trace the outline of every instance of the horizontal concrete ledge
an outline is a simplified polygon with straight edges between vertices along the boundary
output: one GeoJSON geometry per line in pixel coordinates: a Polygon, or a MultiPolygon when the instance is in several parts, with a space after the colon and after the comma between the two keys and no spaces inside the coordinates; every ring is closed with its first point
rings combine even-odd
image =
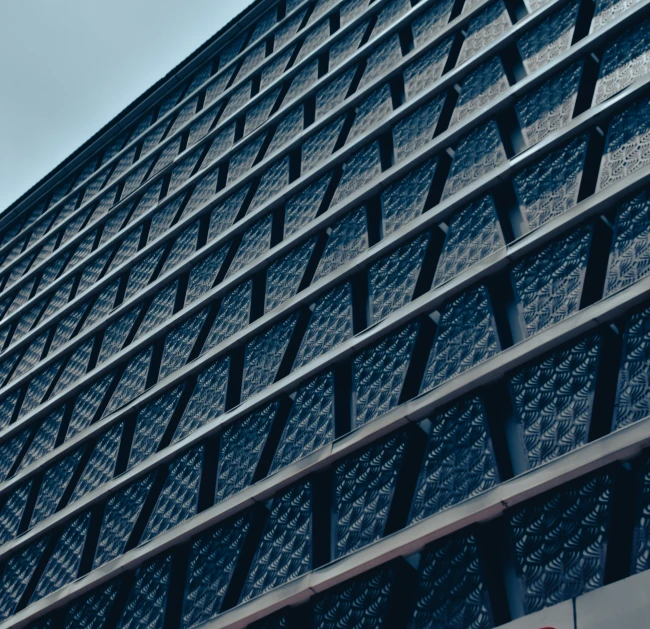
{"type": "MultiPolygon", "coordinates": [[[[204,626],[208,629],[238,629],[285,606],[305,602],[315,593],[321,592],[390,560],[419,552],[427,544],[473,524],[494,519],[505,511],[547,491],[618,461],[625,461],[635,457],[650,444],[650,417],[599,439],[537,468],[500,484],[489,490],[397,532],[222,614],[204,626]]],[[[122,573],[181,543],[185,542],[197,534],[254,504],[268,499],[279,487],[269,490],[272,476],[187,521],[148,543],[125,554],[32,605],[0,624],[0,629],[19,628],[64,605],[122,573]]],[[[322,467],[326,459],[321,452],[315,453],[290,467],[302,467],[300,478],[322,467]]],[[[286,468],[277,475],[283,477],[278,485],[284,486],[296,481],[296,477],[287,478],[286,468]]],[[[336,452],[337,444],[325,448],[331,451],[330,458],[334,459],[344,455],[336,452]]]]}

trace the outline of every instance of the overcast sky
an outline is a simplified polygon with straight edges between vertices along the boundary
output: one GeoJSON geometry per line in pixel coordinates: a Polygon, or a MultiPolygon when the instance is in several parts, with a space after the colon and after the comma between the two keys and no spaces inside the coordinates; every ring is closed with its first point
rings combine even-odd
{"type": "Polygon", "coordinates": [[[252,0],[0,0],[0,212],[4,209],[103,126],[133,100],[181,61],[249,4],[252,0]]]}

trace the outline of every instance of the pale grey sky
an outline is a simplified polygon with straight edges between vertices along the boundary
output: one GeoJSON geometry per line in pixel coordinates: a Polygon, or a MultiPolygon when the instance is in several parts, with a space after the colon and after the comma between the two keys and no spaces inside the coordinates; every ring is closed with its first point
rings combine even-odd
{"type": "Polygon", "coordinates": [[[0,0],[0,212],[84,142],[127,105],[181,61],[249,4],[252,0],[0,0]]]}

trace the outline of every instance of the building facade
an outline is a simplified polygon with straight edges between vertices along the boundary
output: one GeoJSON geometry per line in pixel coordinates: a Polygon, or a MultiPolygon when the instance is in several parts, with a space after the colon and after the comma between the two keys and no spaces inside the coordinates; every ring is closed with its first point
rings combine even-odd
{"type": "Polygon", "coordinates": [[[120,115],[0,216],[0,628],[441,629],[638,628],[650,622],[650,351],[650,10],[642,0],[259,0],[120,115]]]}

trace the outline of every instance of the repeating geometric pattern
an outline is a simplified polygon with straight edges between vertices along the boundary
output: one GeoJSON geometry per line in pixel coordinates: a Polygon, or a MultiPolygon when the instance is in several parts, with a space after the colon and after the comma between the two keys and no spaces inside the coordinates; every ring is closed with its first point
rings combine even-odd
{"type": "Polygon", "coordinates": [[[329,372],[318,376],[301,387],[295,393],[291,410],[271,466],[270,473],[278,470],[307,455],[332,441],[334,437],[334,389],[333,374],[329,372]]]}
{"type": "Polygon", "coordinates": [[[65,407],[61,407],[48,415],[36,430],[33,438],[19,465],[18,470],[25,468],[42,457],[53,449],[60,429],[65,407]]]}
{"type": "Polygon", "coordinates": [[[266,171],[261,177],[256,191],[248,211],[250,211],[262,205],[277,194],[279,191],[287,186],[289,182],[289,158],[285,157],[277,162],[266,171]]]}
{"type": "Polygon", "coordinates": [[[303,92],[314,84],[318,80],[319,64],[318,59],[314,59],[300,70],[294,77],[283,100],[283,106],[288,106],[300,96],[303,92]]]}
{"type": "Polygon", "coordinates": [[[570,47],[576,21],[579,4],[577,0],[573,0],[544,20],[540,24],[523,35],[517,42],[517,46],[520,52],[525,67],[528,73],[532,73],[553,60],[564,52],[570,47]]]}
{"type": "Polygon", "coordinates": [[[395,433],[389,439],[374,444],[357,455],[346,460],[334,469],[334,507],[336,514],[335,538],[336,542],[335,555],[340,557],[356,550],[382,537],[397,484],[398,475],[403,464],[407,440],[404,431],[395,433]]]}
{"type": "Polygon", "coordinates": [[[71,503],[113,478],[124,423],[118,423],[99,438],[86,465],[81,477],[80,477],[70,498],[71,503]]]}
{"type": "Polygon", "coordinates": [[[23,514],[32,486],[32,481],[30,480],[20,486],[7,495],[0,511],[0,545],[4,544],[12,539],[17,535],[23,514]]]}
{"type": "Polygon", "coordinates": [[[386,4],[378,14],[377,21],[373,29],[372,36],[374,38],[399,20],[399,18],[409,11],[411,8],[411,4],[410,0],[392,0],[386,4]]]}
{"type": "Polygon", "coordinates": [[[225,230],[232,225],[248,193],[250,186],[246,185],[235,192],[215,206],[210,215],[210,225],[208,233],[208,241],[212,241],[225,230]]]}
{"type": "Polygon", "coordinates": [[[341,266],[349,262],[368,248],[369,243],[368,239],[366,209],[362,206],[346,215],[333,224],[324,250],[313,278],[314,282],[334,271],[341,266]]]}
{"type": "Polygon", "coordinates": [[[410,512],[410,522],[416,522],[467,499],[477,495],[493,487],[499,480],[488,432],[486,413],[480,397],[467,397],[437,412],[431,420],[431,430],[422,467],[410,512]]]}
{"type": "Polygon", "coordinates": [[[441,311],[434,343],[428,361],[421,389],[423,393],[495,355],[500,351],[500,347],[487,290],[484,286],[478,286],[463,293],[444,306],[441,311]]]}
{"type": "Polygon", "coordinates": [[[648,151],[648,143],[650,139],[650,101],[647,97],[638,100],[620,114],[615,115],[609,125],[605,149],[601,162],[598,188],[602,189],[628,176],[646,166],[649,160],[648,151]]]}
{"type": "Polygon", "coordinates": [[[465,62],[502,35],[511,28],[511,22],[506,9],[505,5],[502,0],[498,0],[472,19],[467,30],[467,35],[463,43],[457,63],[459,65],[465,62]]]}
{"type": "Polygon", "coordinates": [[[578,312],[585,275],[593,228],[586,226],[578,229],[562,239],[554,241],[538,252],[523,259],[513,267],[511,274],[528,335],[532,335],[578,312]]]}
{"type": "Polygon", "coordinates": [[[543,359],[514,373],[510,379],[510,386],[520,421],[520,438],[527,457],[528,465],[532,468],[571,451],[587,442],[594,397],[601,342],[598,335],[589,335],[571,346],[557,351],[543,359]]]}
{"type": "Polygon", "coordinates": [[[368,0],[349,0],[341,5],[340,12],[340,22],[342,27],[352,21],[366,10],[369,4],[368,0]]]}
{"type": "Polygon", "coordinates": [[[389,565],[372,571],[333,588],[318,596],[314,601],[312,615],[314,629],[387,629],[386,620],[397,576],[393,567],[389,565]]]}
{"type": "Polygon", "coordinates": [[[637,4],[640,0],[596,0],[596,6],[592,20],[590,32],[595,32],[604,26],[609,22],[619,17],[619,15],[637,4]]]}
{"type": "Polygon", "coordinates": [[[232,184],[243,176],[251,168],[257,157],[264,142],[265,138],[263,134],[249,141],[230,158],[228,166],[228,184],[232,184]]]}
{"type": "Polygon", "coordinates": [[[368,270],[370,314],[372,323],[377,323],[389,314],[405,305],[412,300],[416,284],[429,242],[429,234],[425,233],[408,242],[397,250],[374,263],[368,270]]]}
{"type": "Polygon", "coordinates": [[[393,129],[393,136],[395,157],[397,161],[401,161],[427,144],[432,138],[446,98],[441,95],[415,110],[412,114],[397,123],[393,129]]]}
{"type": "Polygon", "coordinates": [[[208,311],[207,307],[171,331],[165,338],[164,348],[160,368],[159,379],[163,379],[167,376],[183,366],[186,362],[191,352],[197,337],[205,321],[208,311]]]}
{"type": "Polygon", "coordinates": [[[330,155],[331,155],[338,140],[345,121],[345,116],[340,116],[333,122],[324,127],[314,135],[306,140],[302,146],[301,159],[301,163],[302,173],[304,174],[314,169],[330,155]]]}
{"type": "Polygon", "coordinates": [[[74,404],[72,415],[66,434],[66,440],[70,439],[76,434],[84,429],[93,422],[104,397],[115,376],[115,371],[96,381],[86,389],[79,393],[74,404]]]}
{"type": "Polygon", "coordinates": [[[297,320],[297,314],[294,314],[253,339],[246,345],[244,364],[244,368],[241,399],[244,400],[270,385],[275,379],[297,320]]]}
{"type": "Polygon", "coordinates": [[[228,252],[230,245],[226,244],[197,264],[190,272],[185,299],[186,306],[200,298],[211,289],[228,252]]]}
{"type": "Polygon", "coordinates": [[[198,494],[204,455],[204,448],[200,446],[189,451],[170,464],[167,478],[139,543],[143,543],[176,526],[196,514],[198,503],[198,494]]]}
{"type": "Polygon", "coordinates": [[[320,118],[345,100],[356,71],[356,67],[352,67],[322,87],[316,94],[316,119],[320,118]]]}
{"type": "Polygon", "coordinates": [[[225,405],[226,389],[230,364],[230,359],[226,357],[215,362],[206,369],[197,377],[197,381],[191,397],[185,409],[174,434],[173,442],[179,441],[216,417],[223,411],[225,405]]]}
{"type": "Polygon", "coordinates": [[[360,89],[384,75],[401,62],[402,56],[400,41],[398,35],[393,35],[374,50],[366,60],[366,66],[362,77],[358,87],[360,89]]]}
{"type": "Polygon", "coordinates": [[[284,235],[286,239],[314,219],[322,202],[323,198],[331,180],[331,173],[329,173],[321,178],[292,197],[287,201],[285,209],[285,216],[284,235]]]}
{"type": "Polygon", "coordinates": [[[135,583],[130,593],[117,629],[134,629],[146,627],[148,629],[163,629],[168,590],[171,574],[171,555],[163,555],[152,560],[136,571],[135,583]]]}
{"type": "Polygon", "coordinates": [[[560,74],[543,83],[540,87],[526,95],[515,104],[516,113],[521,123],[522,132],[529,146],[536,144],[548,135],[566,125],[571,119],[578,92],[578,88],[583,64],[579,62],[571,66],[560,74]]]}
{"type": "Polygon", "coordinates": [[[462,89],[455,107],[450,123],[452,125],[458,122],[475,111],[482,108],[497,97],[501,93],[509,89],[509,84],[499,56],[495,56],[480,66],[463,81],[462,89]]]}
{"type": "Polygon", "coordinates": [[[153,348],[151,347],[144,350],[137,355],[128,363],[106,408],[104,414],[106,416],[125,405],[144,391],[148,374],[148,370],[151,359],[153,348]]]}
{"type": "Polygon", "coordinates": [[[126,300],[142,290],[153,278],[155,272],[164,250],[164,247],[160,247],[131,268],[124,299],[126,300]]]}
{"type": "Polygon", "coordinates": [[[390,89],[387,83],[370,93],[356,108],[356,113],[353,124],[348,134],[347,140],[348,142],[359,136],[364,134],[371,128],[375,126],[390,115],[393,110],[390,89]]]}
{"type": "Polygon", "coordinates": [[[324,295],[314,304],[308,327],[303,337],[300,348],[295,359],[293,368],[296,369],[310,362],[353,336],[352,321],[352,289],[349,283],[344,283],[334,288],[324,295]]]}
{"type": "Polygon", "coordinates": [[[229,425],[223,432],[220,439],[218,472],[217,477],[216,503],[226,499],[251,484],[253,478],[278,408],[278,402],[273,402],[264,408],[249,415],[242,420],[229,425]]]}
{"type": "Polygon", "coordinates": [[[201,352],[204,353],[230,338],[242,329],[249,323],[252,283],[248,281],[241,284],[224,296],[220,305],[219,310],[201,352]]]}
{"type": "Polygon", "coordinates": [[[191,256],[196,249],[199,229],[199,222],[197,221],[182,231],[175,240],[167,256],[159,273],[159,276],[163,276],[191,256]]]}
{"type": "Polygon", "coordinates": [[[375,142],[370,144],[356,153],[343,164],[343,173],[337,187],[331,202],[332,207],[350,195],[376,177],[381,173],[381,166],[379,150],[379,145],[375,142]]]}
{"type": "Polygon", "coordinates": [[[143,461],[157,450],[161,439],[181,397],[185,384],[181,383],[180,385],[160,396],[140,409],[135,420],[135,430],[129,455],[128,464],[129,469],[143,461]]]}
{"type": "Polygon", "coordinates": [[[517,510],[510,518],[510,526],[515,546],[517,566],[525,593],[524,602],[526,613],[531,613],[574,597],[603,585],[604,557],[608,540],[607,531],[611,508],[612,478],[609,474],[600,474],[553,492],[517,510]]]}
{"type": "Polygon", "coordinates": [[[246,513],[236,519],[217,526],[214,530],[201,535],[191,546],[187,581],[183,606],[181,625],[182,629],[188,629],[207,621],[218,614],[234,571],[250,526],[250,515],[246,513]]]}
{"type": "Polygon", "coordinates": [[[84,627],[84,629],[104,629],[108,620],[108,616],[113,608],[120,584],[119,578],[112,581],[107,585],[91,592],[90,594],[72,603],[66,613],[64,625],[65,629],[73,629],[76,627],[84,627]]]}
{"type": "Polygon", "coordinates": [[[275,497],[256,553],[246,579],[240,600],[243,602],[262,594],[305,573],[311,568],[312,522],[312,510],[313,492],[311,483],[307,482],[293,486],[275,497]]]}
{"type": "Polygon", "coordinates": [[[441,0],[440,2],[436,2],[429,8],[414,20],[411,25],[416,48],[421,48],[436,37],[449,21],[454,2],[451,0],[441,0]]]}
{"type": "Polygon", "coordinates": [[[123,553],[130,535],[154,480],[154,474],[149,474],[111,496],[106,504],[103,521],[93,564],[94,569],[117,557],[123,553]]]}
{"type": "Polygon", "coordinates": [[[245,118],[245,134],[251,133],[266,121],[277,100],[281,88],[278,86],[272,90],[247,111],[245,118]]]}
{"type": "Polygon", "coordinates": [[[388,336],[355,357],[353,361],[353,396],[354,418],[353,427],[359,427],[397,406],[419,328],[419,322],[413,322],[392,335],[388,336]]]}
{"type": "Polygon", "coordinates": [[[86,512],[66,526],[51,555],[30,601],[32,603],[44,597],[75,579],[78,572],[82,553],[90,520],[90,512],[86,512]]]}
{"type": "Polygon", "coordinates": [[[477,179],[490,172],[508,160],[502,144],[497,126],[493,120],[471,132],[460,140],[457,146],[449,175],[444,189],[443,198],[448,197],[468,186],[477,179]]]}
{"type": "Polygon", "coordinates": [[[232,275],[252,262],[270,248],[271,239],[272,215],[269,215],[252,225],[244,234],[235,256],[230,265],[227,272],[226,277],[232,275]]]}
{"type": "Polygon", "coordinates": [[[364,22],[351,31],[332,45],[329,50],[329,71],[331,72],[340,65],[352,54],[358,49],[361,41],[368,27],[367,22],[364,22]]]}
{"type": "Polygon", "coordinates": [[[123,315],[108,326],[105,331],[100,352],[97,360],[97,364],[101,364],[109,358],[120,351],[123,347],[143,306],[139,305],[123,315]]]}
{"type": "Polygon", "coordinates": [[[514,188],[521,208],[530,230],[535,229],[555,217],[563,213],[576,204],[588,145],[587,136],[583,135],[576,137],[566,145],[552,152],[523,170],[513,178],[514,188]]]}
{"type": "Polygon", "coordinates": [[[650,198],[646,190],[620,206],[614,226],[613,241],[608,264],[605,295],[610,295],[624,288],[645,277],[650,269],[650,198]]]}
{"type": "Polygon", "coordinates": [[[639,493],[639,501],[636,521],[635,525],[633,553],[632,562],[632,573],[639,573],[650,568],[650,459],[646,456],[642,463],[641,472],[641,487],[639,493]]]}
{"type": "Polygon", "coordinates": [[[297,293],[306,268],[314,250],[317,239],[313,238],[288,253],[271,264],[267,271],[267,281],[265,301],[265,312],[269,312],[278,307],[297,293]]]}
{"type": "Polygon", "coordinates": [[[494,626],[487,589],[482,572],[481,561],[476,536],[471,534],[459,535],[438,542],[424,552],[421,557],[413,613],[407,629],[426,629],[432,627],[445,627],[445,629],[490,629],[494,626]]]}
{"type": "Polygon", "coordinates": [[[177,281],[164,288],[155,296],[138,328],[134,338],[135,340],[151,331],[169,319],[173,314],[175,303],[176,294],[178,289],[178,281],[177,281]]]}
{"type": "Polygon", "coordinates": [[[433,283],[434,288],[450,280],[463,271],[473,266],[494,252],[506,246],[497,217],[492,197],[488,195],[472,203],[453,214],[448,225],[446,237],[436,270],[433,283]]]}
{"type": "Polygon", "coordinates": [[[57,510],[57,506],[71,479],[83,454],[83,447],[77,449],[60,461],[47,469],[43,477],[37,499],[31,519],[30,527],[32,527],[48,517],[57,510]]]}
{"type": "Polygon", "coordinates": [[[266,154],[271,155],[294,138],[300,135],[303,128],[304,120],[304,105],[300,105],[294,109],[281,120],[274,132],[272,140],[267,150],[266,154]]]}
{"type": "Polygon", "coordinates": [[[13,614],[34,573],[49,540],[49,536],[44,536],[11,556],[4,566],[2,577],[0,584],[3,594],[0,598],[0,619],[4,620],[13,614]]]}

